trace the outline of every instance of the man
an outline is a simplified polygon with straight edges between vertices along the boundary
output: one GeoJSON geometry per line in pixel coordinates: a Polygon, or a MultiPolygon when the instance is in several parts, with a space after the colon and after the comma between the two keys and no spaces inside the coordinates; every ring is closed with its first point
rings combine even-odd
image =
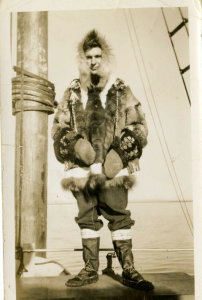
{"type": "Polygon", "coordinates": [[[144,115],[142,111],[140,102],[135,98],[130,89],[122,80],[113,78],[112,72],[114,57],[111,49],[107,42],[93,29],[81,42],[78,47],[78,58],[80,78],[72,81],[59,105],[54,121],[52,132],[54,143],[55,154],[58,160],[66,166],[66,175],[62,182],[63,189],[70,189],[77,200],[79,211],[78,215],[75,219],[80,228],[81,233],[85,266],[77,276],[67,281],[66,285],[73,287],[93,283],[98,280],[99,254],[99,242],[100,230],[103,225],[98,215],[103,215],[109,222],[108,226],[110,230],[115,251],[123,270],[123,284],[142,290],[150,290],[154,288],[152,284],[144,279],[134,268],[132,249],[131,228],[135,223],[130,216],[130,211],[126,210],[128,199],[128,190],[135,185],[134,171],[139,169],[139,159],[142,154],[142,148],[146,146],[148,131],[144,115]]]}

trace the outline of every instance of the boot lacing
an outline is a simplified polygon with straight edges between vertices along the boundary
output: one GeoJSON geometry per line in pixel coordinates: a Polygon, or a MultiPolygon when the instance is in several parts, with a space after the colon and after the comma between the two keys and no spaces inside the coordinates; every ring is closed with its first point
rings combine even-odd
{"type": "Polygon", "coordinates": [[[88,272],[95,271],[97,271],[93,269],[91,264],[89,260],[88,260],[85,265],[85,268],[84,269],[88,272]]]}
{"type": "Polygon", "coordinates": [[[134,270],[136,274],[137,273],[140,278],[136,280],[139,282],[137,283],[144,281],[145,281],[143,277],[141,276],[137,270],[136,271],[134,266],[130,266],[130,267],[124,269],[124,272],[126,272],[130,274],[134,272],[134,270]]]}
{"type": "Polygon", "coordinates": [[[131,273],[134,271],[138,272],[136,271],[134,266],[131,266],[127,268],[124,268],[124,271],[131,273]]]}

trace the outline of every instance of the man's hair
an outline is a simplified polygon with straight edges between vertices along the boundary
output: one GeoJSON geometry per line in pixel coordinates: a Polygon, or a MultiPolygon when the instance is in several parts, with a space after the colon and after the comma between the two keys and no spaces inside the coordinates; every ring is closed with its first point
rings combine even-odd
{"type": "Polygon", "coordinates": [[[102,49],[101,44],[100,45],[98,34],[96,30],[92,30],[86,37],[86,38],[83,45],[83,51],[86,52],[86,51],[95,47],[98,47],[102,49]]]}

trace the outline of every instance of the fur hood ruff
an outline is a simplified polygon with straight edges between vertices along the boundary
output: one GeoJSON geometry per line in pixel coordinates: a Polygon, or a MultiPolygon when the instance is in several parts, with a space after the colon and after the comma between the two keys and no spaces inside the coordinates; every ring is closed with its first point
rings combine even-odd
{"type": "Polygon", "coordinates": [[[78,48],[78,53],[77,58],[78,62],[78,66],[80,74],[80,79],[82,88],[85,89],[90,86],[91,82],[90,72],[89,67],[86,60],[85,53],[83,47],[86,40],[92,37],[92,39],[96,39],[99,43],[101,45],[102,53],[102,58],[98,73],[99,77],[100,75],[100,80],[97,86],[98,87],[103,88],[106,84],[113,69],[115,60],[113,52],[111,46],[106,42],[105,38],[99,35],[97,31],[93,30],[85,36],[83,40],[79,43],[78,48]]]}

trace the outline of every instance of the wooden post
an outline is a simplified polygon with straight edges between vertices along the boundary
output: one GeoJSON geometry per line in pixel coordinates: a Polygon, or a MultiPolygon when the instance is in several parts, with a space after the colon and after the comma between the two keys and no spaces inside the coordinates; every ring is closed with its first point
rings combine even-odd
{"type": "MultiPolygon", "coordinates": [[[[47,151],[48,143],[47,139],[48,135],[48,114],[40,111],[23,111],[21,120],[21,112],[16,113],[16,145],[15,197],[16,219],[16,245],[30,244],[35,243],[36,248],[46,248],[47,207],[47,151]]],[[[48,69],[48,17],[47,12],[27,12],[25,13],[18,13],[17,51],[17,66],[42,77],[47,79],[48,69]]],[[[39,102],[24,100],[22,106],[38,106],[39,102]]],[[[38,256],[46,257],[46,253],[39,253],[38,256]]],[[[17,104],[19,108],[21,104],[19,100],[17,104]]]]}

